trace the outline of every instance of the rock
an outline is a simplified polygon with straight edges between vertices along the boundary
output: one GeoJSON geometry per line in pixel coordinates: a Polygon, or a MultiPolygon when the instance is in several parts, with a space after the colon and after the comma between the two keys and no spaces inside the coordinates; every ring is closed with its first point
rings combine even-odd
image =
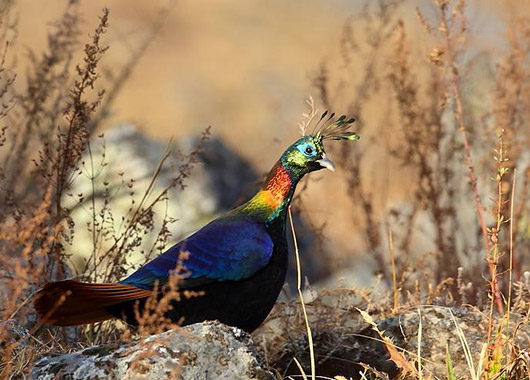
{"type": "MultiPolygon", "coordinates": [[[[415,310],[411,310],[395,317],[387,319],[378,324],[379,328],[387,332],[394,338],[398,346],[406,350],[404,356],[412,363],[416,362],[416,353],[420,352],[424,377],[428,378],[434,375],[440,377],[447,377],[447,371],[446,358],[449,353],[454,369],[455,378],[472,378],[473,376],[470,372],[470,365],[467,361],[464,352],[464,342],[468,346],[473,365],[477,370],[480,360],[481,352],[486,344],[487,320],[487,313],[480,312],[475,309],[452,308],[437,306],[425,306],[415,310]],[[421,321],[421,335],[420,332],[420,319],[421,321]]],[[[518,332],[513,343],[522,348],[527,348],[530,336],[530,327],[526,322],[517,328],[518,332]]],[[[513,332],[518,324],[525,319],[516,313],[512,313],[510,325],[508,331],[513,332]]],[[[505,320],[495,316],[497,327],[499,323],[506,324],[505,320]]]]}
{"type": "MultiPolygon", "coordinates": [[[[447,378],[446,357],[450,356],[456,378],[471,378],[470,367],[465,356],[461,336],[465,341],[471,354],[472,360],[476,369],[480,360],[480,355],[486,340],[487,314],[473,309],[451,308],[432,305],[414,309],[377,321],[377,316],[373,315],[379,330],[392,340],[395,346],[412,368],[417,368],[418,343],[420,345],[421,365],[424,378],[447,378]],[[419,337],[421,319],[421,339],[419,337]]],[[[323,309],[320,304],[317,311],[310,303],[307,307],[311,322],[316,362],[316,374],[332,378],[338,375],[354,379],[360,379],[359,373],[364,371],[362,363],[392,379],[400,379],[400,369],[390,358],[389,352],[377,332],[362,319],[353,305],[344,312],[323,309]]],[[[255,339],[259,346],[265,345],[267,354],[267,362],[285,376],[301,374],[299,368],[294,364],[293,357],[300,362],[306,373],[310,373],[309,349],[304,325],[295,316],[301,314],[292,310],[293,305],[287,305],[285,313],[290,313],[290,317],[284,316],[285,323],[282,330],[268,328],[267,324],[261,327],[255,339]]],[[[514,343],[521,349],[527,348],[530,340],[530,324],[524,323],[524,318],[516,313],[512,313],[509,332],[518,331],[514,343]]],[[[365,378],[381,378],[368,371],[365,378]]],[[[417,375],[410,375],[404,378],[418,379],[417,375]]],[[[496,324],[502,322],[497,319],[496,324]]]]}
{"type": "Polygon", "coordinates": [[[151,379],[161,380],[166,379],[242,379],[271,380],[276,378],[266,369],[262,358],[254,346],[252,340],[248,334],[237,328],[229,327],[218,322],[206,322],[191,325],[177,330],[171,330],[136,341],[120,344],[94,346],[74,353],[43,357],[36,362],[32,372],[32,378],[41,380],[64,379],[74,380],[151,379]]]}
{"type": "MultiPolygon", "coordinates": [[[[130,209],[139,204],[149,184],[162,156],[165,146],[165,142],[149,139],[136,126],[129,124],[122,124],[106,131],[103,138],[94,138],[90,140],[91,150],[86,153],[82,160],[81,174],[75,180],[63,202],[70,209],[72,218],[77,226],[70,250],[78,257],[90,258],[91,253],[85,248],[80,251],[79,247],[93,247],[92,229],[84,227],[93,224],[92,205],[92,194],[95,194],[96,221],[119,234],[123,224],[122,219],[130,214],[130,209]],[[106,207],[112,212],[112,218],[104,218],[100,212],[107,201],[106,207]],[[92,172],[97,175],[92,184],[92,172]],[[106,184],[110,195],[105,196],[106,184]],[[78,195],[83,194],[81,204],[78,195]]],[[[211,138],[205,142],[203,152],[198,155],[198,163],[195,164],[189,177],[185,179],[183,191],[178,186],[169,190],[167,202],[160,202],[154,206],[153,227],[152,232],[142,236],[142,242],[137,251],[139,257],[141,250],[147,251],[153,246],[165,215],[176,220],[166,226],[175,242],[190,234],[222,212],[234,206],[244,194],[244,188],[256,181],[257,176],[249,164],[216,138],[211,138]]],[[[168,159],[158,175],[152,192],[155,196],[168,186],[178,174],[172,167],[177,168],[182,162],[173,154],[168,159]]],[[[173,144],[172,151],[191,152],[196,144],[197,138],[188,138],[173,144]]],[[[103,251],[113,245],[112,238],[101,241],[103,251]]],[[[83,269],[82,263],[77,259],[76,266],[83,269]]],[[[135,261],[141,261],[137,256],[135,261]]]]}

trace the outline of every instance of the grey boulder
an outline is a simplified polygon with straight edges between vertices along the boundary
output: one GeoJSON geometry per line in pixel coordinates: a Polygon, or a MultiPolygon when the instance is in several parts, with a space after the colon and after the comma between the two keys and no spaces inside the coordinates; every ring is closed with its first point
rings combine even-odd
{"type": "Polygon", "coordinates": [[[67,380],[124,379],[249,379],[264,380],[275,379],[272,373],[267,370],[261,357],[248,334],[237,328],[229,327],[218,322],[205,322],[195,324],[175,330],[170,330],[163,333],[127,343],[95,346],[74,353],[43,357],[36,362],[32,372],[32,378],[42,380],[69,379],[67,380]]]}

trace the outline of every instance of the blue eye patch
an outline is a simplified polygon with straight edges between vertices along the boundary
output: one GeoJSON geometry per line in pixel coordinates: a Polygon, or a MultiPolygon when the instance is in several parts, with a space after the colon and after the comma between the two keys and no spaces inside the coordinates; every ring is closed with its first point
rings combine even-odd
{"type": "Polygon", "coordinates": [[[316,155],[317,153],[317,151],[314,145],[309,143],[305,144],[303,144],[298,146],[297,149],[307,157],[312,157],[316,155]]]}

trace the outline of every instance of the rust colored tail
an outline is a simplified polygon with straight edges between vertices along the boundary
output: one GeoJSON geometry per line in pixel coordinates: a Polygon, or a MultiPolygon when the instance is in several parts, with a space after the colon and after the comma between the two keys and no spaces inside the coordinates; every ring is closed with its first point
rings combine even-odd
{"type": "Polygon", "coordinates": [[[86,283],[70,280],[47,283],[38,293],[34,302],[35,309],[40,317],[44,322],[62,326],[70,326],[98,322],[113,318],[112,314],[107,311],[107,307],[129,301],[143,299],[151,295],[151,291],[142,289],[129,285],[114,283],[86,283]]]}

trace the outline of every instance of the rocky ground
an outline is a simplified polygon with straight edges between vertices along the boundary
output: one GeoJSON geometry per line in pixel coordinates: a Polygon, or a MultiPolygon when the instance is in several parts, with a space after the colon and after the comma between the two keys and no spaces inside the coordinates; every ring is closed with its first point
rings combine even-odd
{"type": "MultiPolygon", "coordinates": [[[[278,330],[278,326],[272,328],[269,323],[251,337],[239,329],[228,327],[217,322],[205,322],[126,343],[92,347],[74,353],[43,357],[37,361],[32,373],[35,379],[73,379],[77,380],[100,379],[266,379],[285,378],[290,375],[300,375],[300,370],[293,359],[300,362],[306,373],[310,373],[309,350],[306,333],[278,330]]],[[[483,314],[475,310],[429,306],[410,310],[375,322],[379,333],[358,313],[347,316],[350,320],[349,325],[338,326],[334,324],[313,326],[313,332],[317,374],[329,378],[340,375],[350,379],[360,379],[362,372],[366,378],[396,379],[401,378],[417,379],[419,367],[424,378],[447,379],[447,361],[450,357],[456,378],[472,379],[480,364],[480,356],[485,340],[485,319],[483,314]],[[389,338],[393,344],[393,348],[383,343],[380,333],[389,338]],[[464,354],[468,348],[470,357],[464,354]]],[[[514,314],[511,324],[519,327],[515,339],[518,347],[523,350],[528,347],[530,340],[530,327],[514,314]]]]}

